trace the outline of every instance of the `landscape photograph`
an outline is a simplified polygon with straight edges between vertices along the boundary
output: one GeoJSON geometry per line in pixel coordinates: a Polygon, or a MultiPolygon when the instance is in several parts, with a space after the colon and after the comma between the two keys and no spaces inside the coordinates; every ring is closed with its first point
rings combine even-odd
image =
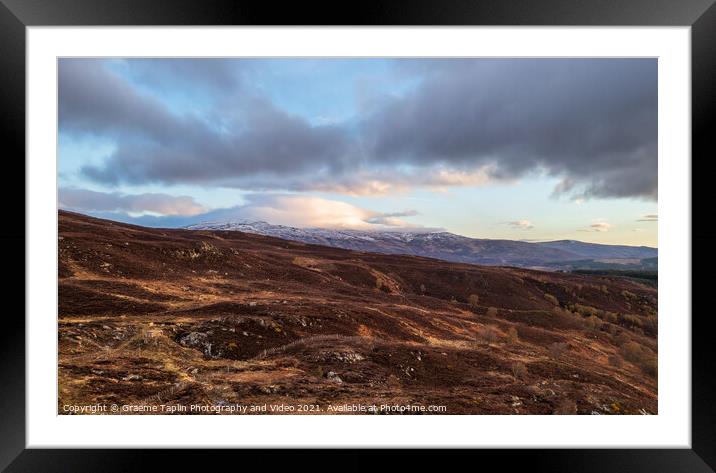
{"type": "Polygon", "coordinates": [[[57,414],[71,415],[658,415],[658,208],[657,59],[653,58],[58,58],[57,414]]]}

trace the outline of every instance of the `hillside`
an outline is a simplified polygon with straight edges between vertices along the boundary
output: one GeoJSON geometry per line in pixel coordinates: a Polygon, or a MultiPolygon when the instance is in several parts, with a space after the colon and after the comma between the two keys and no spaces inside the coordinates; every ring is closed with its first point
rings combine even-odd
{"type": "Polygon", "coordinates": [[[299,228],[262,222],[235,221],[194,224],[185,228],[196,230],[230,230],[276,237],[288,240],[367,252],[423,256],[454,262],[501,266],[536,267],[543,269],[570,269],[576,266],[581,268],[595,261],[608,261],[611,267],[618,268],[625,264],[639,264],[640,260],[657,257],[658,252],[655,248],[597,244],[570,240],[543,242],[533,242],[471,238],[442,231],[366,231],[346,229],[299,228]]]}
{"type": "Polygon", "coordinates": [[[446,405],[446,414],[656,414],[657,290],[639,282],[610,276],[582,275],[453,263],[423,257],[359,252],[234,231],[150,229],[59,211],[59,409],[68,404],[113,403],[139,405],[307,405],[309,413],[332,413],[330,405],[446,405]]]}

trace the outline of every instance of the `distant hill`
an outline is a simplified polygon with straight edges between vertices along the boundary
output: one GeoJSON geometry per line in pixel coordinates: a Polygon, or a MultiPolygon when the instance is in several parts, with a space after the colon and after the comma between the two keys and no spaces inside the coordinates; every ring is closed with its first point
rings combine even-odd
{"type": "Polygon", "coordinates": [[[608,245],[602,244],[589,243],[573,240],[560,240],[556,241],[536,243],[538,245],[547,248],[555,249],[579,255],[587,259],[641,259],[657,257],[657,249],[649,247],[643,246],[608,245]]]}
{"type": "Polygon", "coordinates": [[[626,258],[620,259],[589,259],[563,262],[553,262],[546,265],[549,267],[564,271],[575,271],[579,270],[596,271],[612,271],[616,273],[620,272],[639,271],[658,272],[658,257],[653,258],[635,259],[626,258]]]}
{"type": "MultiPolygon", "coordinates": [[[[367,252],[374,252],[386,254],[402,254],[429,257],[447,261],[485,265],[527,267],[546,269],[573,269],[572,262],[578,261],[582,263],[606,259],[597,267],[601,269],[628,264],[635,265],[638,270],[641,259],[657,257],[658,252],[656,248],[596,244],[570,240],[535,243],[511,240],[475,239],[447,232],[421,232],[340,230],[315,228],[304,229],[262,222],[239,221],[235,222],[210,222],[191,225],[184,228],[195,230],[226,230],[265,235],[288,240],[367,252]]],[[[582,268],[583,264],[576,267],[582,268]]]]}

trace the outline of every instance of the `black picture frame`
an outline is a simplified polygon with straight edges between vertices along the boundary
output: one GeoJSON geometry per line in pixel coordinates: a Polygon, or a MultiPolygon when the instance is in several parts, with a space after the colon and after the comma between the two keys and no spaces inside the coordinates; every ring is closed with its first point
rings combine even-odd
{"type": "MultiPolygon", "coordinates": [[[[64,450],[25,449],[25,321],[19,309],[23,306],[24,258],[18,248],[33,251],[26,243],[24,207],[17,202],[21,186],[24,195],[24,178],[25,126],[25,78],[26,26],[196,25],[458,25],[691,26],[692,105],[692,216],[703,215],[710,200],[705,181],[710,175],[704,171],[711,146],[709,123],[713,122],[716,103],[716,0],[529,0],[377,2],[369,1],[323,5],[319,3],[258,1],[118,0],[0,0],[0,128],[3,138],[5,182],[0,188],[6,208],[0,232],[5,268],[3,293],[13,310],[4,310],[0,350],[0,467],[12,472],[108,471],[191,470],[241,458],[241,465],[258,462],[268,467],[310,465],[313,469],[366,470],[381,462],[382,451],[281,452],[220,450],[64,450]]],[[[716,364],[707,312],[699,314],[696,308],[704,300],[710,277],[697,277],[695,270],[713,267],[716,233],[707,223],[692,218],[692,254],[699,249],[699,259],[692,259],[693,316],[692,321],[692,449],[586,449],[470,450],[460,454],[480,457],[477,465],[497,464],[502,469],[520,466],[533,471],[713,472],[716,468],[716,390],[711,370],[716,364]]],[[[401,460],[403,469],[425,464],[426,451],[412,451],[401,460]]],[[[456,461],[455,452],[435,451],[439,461],[456,461]]]]}

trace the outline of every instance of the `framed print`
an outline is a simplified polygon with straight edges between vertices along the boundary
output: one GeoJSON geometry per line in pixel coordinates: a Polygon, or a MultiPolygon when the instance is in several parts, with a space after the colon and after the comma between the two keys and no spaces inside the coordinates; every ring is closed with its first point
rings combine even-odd
{"type": "Polygon", "coordinates": [[[153,461],[163,468],[199,468],[215,455],[266,460],[265,448],[309,449],[273,457],[290,465],[330,458],[360,470],[381,459],[369,449],[411,448],[416,467],[424,458],[414,449],[463,449],[462,453],[550,472],[567,465],[578,471],[712,471],[716,463],[710,330],[696,307],[707,279],[692,270],[710,263],[711,232],[694,211],[708,201],[693,167],[706,160],[709,120],[714,108],[716,7],[709,1],[607,4],[551,1],[527,8],[519,2],[415,2],[410,9],[368,4],[349,17],[294,7],[277,11],[250,2],[118,4],[110,2],[2,2],[3,130],[11,149],[6,155],[24,181],[25,206],[20,211],[17,186],[4,185],[9,212],[3,235],[11,259],[25,247],[25,319],[8,310],[3,352],[2,467],[10,471],[143,470],[153,461]]]}

